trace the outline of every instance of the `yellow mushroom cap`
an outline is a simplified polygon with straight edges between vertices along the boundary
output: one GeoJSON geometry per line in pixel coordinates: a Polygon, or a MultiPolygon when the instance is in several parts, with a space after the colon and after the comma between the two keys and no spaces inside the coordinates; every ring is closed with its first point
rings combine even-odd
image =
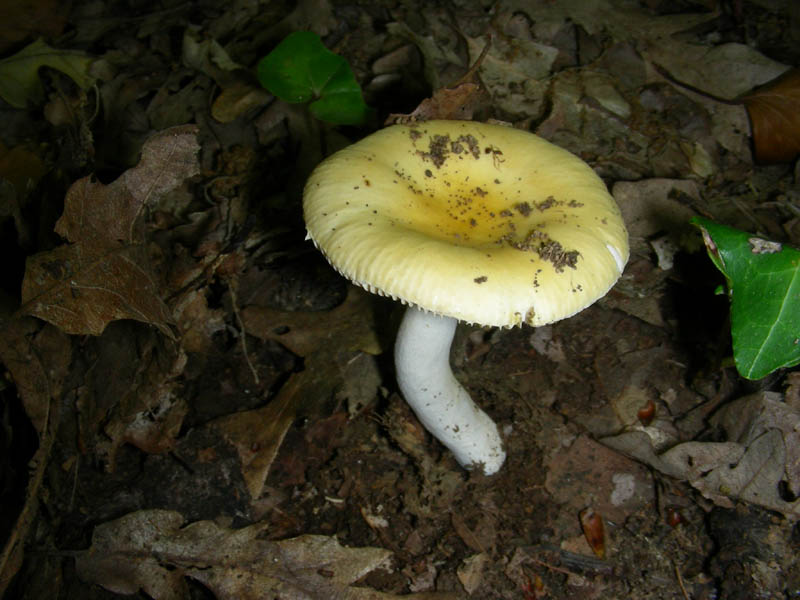
{"type": "Polygon", "coordinates": [[[629,255],[627,232],[617,206],[601,179],[581,159],[533,134],[508,127],[468,121],[431,121],[387,127],[328,157],[314,171],[305,186],[303,206],[308,235],[336,269],[348,279],[374,293],[386,295],[431,312],[482,325],[513,326],[522,323],[538,326],[571,316],[605,295],[621,274],[629,255]]]}

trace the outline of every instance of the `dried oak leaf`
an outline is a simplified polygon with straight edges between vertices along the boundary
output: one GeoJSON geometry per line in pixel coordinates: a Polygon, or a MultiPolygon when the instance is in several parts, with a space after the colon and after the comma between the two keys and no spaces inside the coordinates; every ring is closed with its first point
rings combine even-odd
{"type": "Polygon", "coordinates": [[[70,243],[28,258],[22,288],[22,314],[32,315],[49,322],[70,334],[101,334],[109,322],[121,319],[131,319],[151,324],[172,339],[170,312],[160,296],[155,274],[147,252],[144,217],[145,210],[198,172],[196,126],[180,126],[155,134],[143,145],[140,163],[107,186],[88,177],[75,182],[67,192],[64,212],[54,229],[70,243]]]}
{"type": "MultiPolygon", "coordinates": [[[[281,541],[262,540],[266,525],[256,524],[239,529],[228,529],[210,521],[200,521],[185,526],[181,513],[163,510],[142,510],[98,526],[92,535],[92,546],[76,558],[77,572],[83,580],[96,583],[115,593],[134,594],[141,589],[155,599],[182,599],[190,597],[185,576],[199,581],[218,598],[243,600],[279,597],[283,599],[330,599],[394,598],[398,596],[352,586],[356,581],[388,561],[392,552],[378,548],[349,548],[341,546],[335,538],[317,535],[305,535],[281,541]]],[[[407,597],[446,598],[442,595],[416,595],[407,597]]]]}
{"type": "Polygon", "coordinates": [[[760,163],[792,162],[800,153],[800,69],[794,68],[784,73],[775,79],[757,88],[740,99],[746,108],[751,122],[753,143],[756,161],[760,163]]]}

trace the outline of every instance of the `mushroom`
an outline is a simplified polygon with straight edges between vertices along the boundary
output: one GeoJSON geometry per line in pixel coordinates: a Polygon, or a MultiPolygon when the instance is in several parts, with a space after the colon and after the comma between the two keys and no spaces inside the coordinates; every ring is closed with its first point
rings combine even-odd
{"type": "Polygon", "coordinates": [[[571,316],[605,295],[621,274],[629,255],[627,234],[619,210],[600,178],[581,159],[533,134],[506,126],[464,121],[429,121],[387,127],[330,156],[316,167],[305,186],[303,204],[307,235],[339,273],[368,291],[394,298],[409,306],[400,327],[394,349],[399,390],[427,430],[448,448],[464,468],[479,468],[488,475],[498,472],[506,456],[496,423],[476,405],[452,373],[448,358],[458,320],[486,326],[544,325],[571,316]]]}

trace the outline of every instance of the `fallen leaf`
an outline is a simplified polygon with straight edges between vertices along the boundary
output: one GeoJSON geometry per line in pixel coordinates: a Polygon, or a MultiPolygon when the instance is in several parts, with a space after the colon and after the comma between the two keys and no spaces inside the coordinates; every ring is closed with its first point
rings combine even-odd
{"type": "MultiPolygon", "coordinates": [[[[534,41],[502,35],[497,35],[490,50],[480,66],[480,76],[493,103],[513,118],[539,118],[545,109],[547,84],[540,83],[550,75],[551,68],[558,55],[558,49],[534,41]]],[[[484,39],[476,38],[467,38],[468,47],[471,58],[477,61],[485,45],[484,39]]]]}
{"type": "Polygon", "coordinates": [[[390,114],[386,120],[386,124],[415,122],[435,119],[454,120],[471,120],[474,114],[486,99],[486,93],[477,80],[476,74],[481,67],[491,47],[491,40],[484,42],[477,40],[469,40],[476,46],[480,44],[481,48],[477,49],[475,61],[468,71],[453,85],[435,90],[432,97],[424,99],[413,112],[407,115],[401,114],[390,114]]]}
{"type": "Polygon", "coordinates": [[[747,109],[752,127],[752,136],[756,160],[760,163],[792,162],[800,153],[800,69],[794,68],[742,97],[741,101],[747,109]]]}
{"type": "Polygon", "coordinates": [[[229,123],[243,115],[253,112],[267,104],[271,97],[266,90],[254,86],[244,81],[234,81],[227,85],[213,102],[211,113],[214,119],[222,123],[229,123]]]}
{"type": "Polygon", "coordinates": [[[332,340],[346,340],[345,345],[348,350],[359,350],[372,354],[381,354],[382,347],[375,330],[374,318],[372,307],[373,296],[354,286],[350,286],[346,300],[339,306],[329,311],[321,312],[281,311],[261,306],[251,305],[242,310],[242,319],[248,333],[261,339],[277,341],[299,356],[307,356],[316,350],[322,349],[332,340]]]}
{"type": "Polygon", "coordinates": [[[335,538],[317,535],[306,535],[281,541],[260,540],[265,530],[265,524],[255,524],[239,529],[224,528],[211,521],[199,521],[185,526],[181,513],[163,510],[142,510],[98,526],[93,533],[91,547],[76,558],[76,570],[84,581],[96,583],[115,593],[132,594],[142,590],[157,600],[190,598],[185,576],[199,581],[219,598],[244,600],[277,597],[285,599],[323,599],[392,598],[396,596],[351,586],[369,572],[386,564],[391,555],[390,551],[378,548],[349,548],[341,546],[335,538]]]}
{"type": "Polygon", "coordinates": [[[245,68],[234,61],[219,42],[203,33],[199,25],[189,25],[184,32],[182,46],[182,61],[186,66],[202,72],[213,78],[217,79],[222,71],[231,71],[245,68]]]}
{"type": "Polygon", "coordinates": [[[83,345],[84,358],[93,364],[77,388],[77,397],[79,444],[84,451],[101,453],[109,471],[114,471],[117,450],[125,443],[129,443],[150,454],[159,454],[172,449],[188,409],[187,401],[180,394],[180,380],[187,358],[180,346],[165,339],[154,330],[130,321],[116,322],[106,329],[103,335],[86,341],[83,345]]]}
{"type": "Polygon", "coordinates": [[[39,513],[39,496],[58,428],[62,387],[66,380],[71,359],[71,343],[68,337],[49,325],[44,325],[30,318],[9,320],[0,330],[0,361],[11,375],[26,411],[37,430],[39,446],[29,464],[28,482],[23,506],[19,515],[7,522],[14,525],[9,531],[0,555],[0,598],[22,566],[25,556],[25,548],[29,533],[39,513]]]}
{"type": "Polygon", "coordinates": [[[732,499],[750,502],[792,517],[800,516],[800,500],[786,500],[781,491],[784,487],[789,491],[797,490],[800,449],[800,414],[789,406],[779,401],[776,394],[764,392],[737,400],[718,411],[712,419],[712,424],[725,430],[730,440],[725,442],[685,442],[675,445],[662,453],[657,453],[649,436],[643,432],[629,432],[602,439],[602,443],[639,460],[669,476],[687,481],[715,504],[729,508],[734,506],[732,499]]]}
{"type": "Polygon", "coordinates": [[[287,383],[283,385],[278,395],[262,408],[239,412],[219,418],[211,423],[229,443],[237,449],[241,462],[242,473],[252,500],[261,496],[269,471],[288,430],[295,418],[299,403],[303,401],[303,387],[308,378],[302,372],[293,374],[287,383]]]}
{"type": "Polygon", "coordinates": [[[196,130],[195,126],[184,126],[160,132],[149,139],[144,145],[140,162],[108,186],[87,177],[74,183],[67,193],[64,212],[54,229],[71,243],[28,258],[22,289],[21,313],[38,317],[55,325],[67,333],[100,335],[111,320],[132,319],[154,325],[167,336],[172,338],[170,311],[162,300],[154,271],[150,263],[145,235],[143,213],[161,198],[198,172],[196,130]]]}
{"type": "Polygon", "coordinates": [[[183,420],[189,410],[188,402],[179,395],[178,377],[182,374],[187,358],[184,352],[178,347],[171,345],[163,351],[150,349],[142,356],[136,379],[136,384],[121,397],[115,409],[113,417],[104,429],[112,442],[112,465],[117,448],[123,443],[130,443],[148,454],[159,454],[172,449],[179,434],[183,420]]]}
{"type": "Polygon", "coordinates": [[[211,350],[213,343],[213,335],[226,329],[224,309],[218,308],[211,309],[208,305],[208,288],[200,289],[191,289],[177,299],[173,306],[173,314],[181,334],[181,344],[186,352],[205,353],[211,350]]]}
{"type": "Polygon", "coordinates": [[[81,51],[56,49],[49,46],[39,38],[14,55],[0,61],[0,96],[12,107],[21,109],[43,101],[45,96],[43,86],[39,77],[39,69],[45,66],[61,71],[69,77],[82,89],[88,89],[96,80],[89,72],[89,67],[93,59],[81,51]]]}
{"type": "Polygon", "coordinates": [[[0,361],[11,376],[28,417],[39,435],[43,434],[51,408],[51,402],[61,396],[63,383],[68,374],[72,356],[71,342],[65,335],[53,327],[29,318],[10,319],[0,331],[0,361]]]}
{"type": "Polygon", "coordinates": [[[416,109],[409,115],[390,114],[387,123],[400,123],[430,120],[434,119],[470,120],[481,99],[484,94],[479,85],[471,82],[464,82],[452,87],[444,88],[435,91],[432,97],[424,99],[416,109]]]}
{"type": "MultiPolygon", "coordinates": [[[[358,353],[379,354],[382,348],[375,329],[372,296],[351,285],[347,297],[341,305],[329,311],[304,312],[281,311],[262,306],[251,305],[241,310],[242,321],[247,333],[264,340],[275,340],[305,359],[303,371],[293,374],[276,397],[263,407],[221,418],[215,423],[228,441],[238,449],[242,462],[242,471],[253,500],[260,496],[273,461],[291,423],[299,414],[312,415],[315,409],[339,392],[360,396],[371,387],[363,388],[345,385],[345,374],[358,353]]],[[[347,398],[357,404],[365,402],[363,397],[347,398]]]]}
{"type": "Polygon", "coordinates": [[[48,252],[35,255],[26,261],[26,272],[22,288],[23,305],[20,310],[22,314],[32,315],[54,324],[66,333],[100,335],[110,321],[122,319],[132,319],[153,324],[169,337],[173,336],[169,326],[170,314],[160,297],[155,279],[149,267],[145,248],[141,246],[122,247],[106,253],[84,252],[80,244],[59,247],[48,252]]]}
{"type": "Polygon", "coordinates": [[[748,445],[772,429],[779,432],[783,440],[780,444],[785,452],[785,479],[789,489],[795,496],[800,495],[800,411],[784,402],[780,394],[772,392],[760,392],[739,399],[721,409],[711,420],[712,424],[721,426],[725,431],[729,439],[748,445]]]}
{"type": "Polygon", "coordinates": [[[456,573],[459,580],[467,593],[471,595],[479,588],[484,579],[484,574],[485,568],[489,560],[488,554],[482,552],[466,558],[458,568],[456,573]]]}

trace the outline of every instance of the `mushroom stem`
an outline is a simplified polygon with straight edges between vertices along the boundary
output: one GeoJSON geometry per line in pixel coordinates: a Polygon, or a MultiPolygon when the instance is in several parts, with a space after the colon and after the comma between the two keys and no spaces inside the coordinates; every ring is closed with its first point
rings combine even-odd
{"type": "Polygon", "coordinates": [[[468,393],[455,378],[450,367],[449,354],[457,323],[456,319],[437,315],[411,307],[406,311],[398,332],[395,348],[395,361],[398,384],[405,399],[426,429],[453,453],[459,464],[468,469],[481,465],[486,476],[496,473],[505,461],[505,454],[496,424],[473,401],[468,393]]]}

